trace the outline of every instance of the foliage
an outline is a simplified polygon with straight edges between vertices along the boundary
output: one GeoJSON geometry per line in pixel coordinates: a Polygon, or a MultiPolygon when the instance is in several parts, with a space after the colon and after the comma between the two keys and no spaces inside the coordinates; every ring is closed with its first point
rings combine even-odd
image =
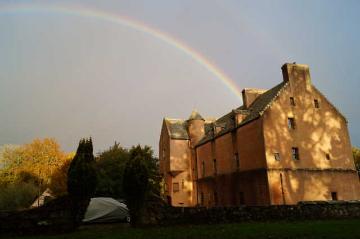
{"type": "Polygon", "coordinates": [[[35,175],[37,177],[42,188],[47,187],[50,182],[50,178],[55,169],[59,167],[66,159],[66,154],[60,150],[59,144],[53,139],[46,138],[44,139],[34,139],[31,143],[16,147],[5,147],[2,154],[2,163],[4,167],[1,170],[1,182],[7,184],[17,182],[22,175],[27,174],[35,175]]]}
{"type": "Polygon", "coordinates": [[[12,184],[4,185],[0,185],[0,210],[12,210],[28,208],[33,202],[38,194],[38,189],[37,185],[30,181],[28,182],[19,181],[12,184]]]}
{"type": "Polygon", "coordinates": [[[360,177],[360,149],[356,147],[353,147],[352,150],[354,161],[355,165],[359,175],[360,177]]]}
{"type": "Polygon", "coordinates": [[[67,156],[60,148],[59,144],[53,139],[45,138],[47,139],[34,139],[31,143],[19,146],[4,146],[1,151],[0,162],[0,185],[1,189],[0,196],[0,208],[8,210],[13,209],[19,209],[28,207],[39,194],[43,192],[51,183],[51,179],[52,175],[57,169],[61,165],[66,161],[67,156]]]}
{"type": "Polygon", "coordinates": [[[123,189],[122,189],[124,169],[129,157],[129,151],[120,146],[120,144],[115,142],[109,149],[102,152],[97,156],[96,161],[96,166],[98,173],[98,182],[96,192],[96,196],[106,196],[116,198],[123,198],[124,196],[123,189]]]}
{"type": "Polygon", "coordinates": [[[68,155],[66,160],[63,162],[64,163],[57,168],[56,168],[51,176],[50,184],[49,187],[52,192],[54,196],[61,196],[67,194],[67,175],[70,165],[71,162],[74,157],[74,153],[68,155]]]}
{"type": "Polygon", "coordinates": [[[160,188],[161,178],[162,178],[159,173],[159,162],[158,158],[154,157],[153,152],[153,151],[150,146],[145,145],[144,147],[137,145],[138,146],[133,146],[130,150],[130,158],[134,158],[139,155],[141,159],[146,167],[147,167],[149,179],[149,185],[147,193],[150,195],[160,195],[160,188]]]}
{"type": "Polygon", "coordinates": [[[124,174],[124,170],[127,163],[130,157],[134,158],[137,155],[141,155],[142,160],[146,166],[148,170],[149,176],[149,186],[147,192],[149,194],[154,194],[159,195],[160,186],[160,178],[158,171],[158,160],[155,156],[154,158],[152,149],[148,146],[140,147],[142,146],[134,146],[129,150],[126,149],[120,146],[120,144],[115,142],[113,146],[99,154],[96,159],[96,168],[98,172],[98,185],[96,191],[96,196],[107,196],[117,198],[124,198],[123,182],[124,174]]]}
{"type": "Polygon", "coordinates": [[[125,193],[126,202],[128,207],[130,211],[131,221],[133,225],[141,224],[142,219],[142,215],[145,204],[146,196],[148,191],[149,179],[149,170],[146,164],[147,151],[142,149],[139,145],[130,151],[130,158],[125,167],[124,176],[123,189],[125,193]]]}
{"type": "Polygon", "coordinates": [[[97,176],[94,163],[95,161],[93,154],[93,149],[92,142],[91,138],[89,139],[82,139],[79,144],[76,154],[70,164],[67,176],[67,189],[70,196],[77,201],[87,200],[93,196],[96,188],[97,176]]]}

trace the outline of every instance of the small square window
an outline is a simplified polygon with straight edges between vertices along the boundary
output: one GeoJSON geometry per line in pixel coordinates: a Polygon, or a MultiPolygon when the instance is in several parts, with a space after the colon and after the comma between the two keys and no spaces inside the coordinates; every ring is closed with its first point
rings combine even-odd
{"type": "Polygon", "coordinates": [[[288,118],[288,128],[291,129],[295,129],[295,119],[291,117],[292,118],[288,118]]]}
{"type": "Polygon", "coordinates": [[[314,99],[314,107],[316,108],[320,108],[319,101],[316,99],[314,99]]]}
{"type": "Polygon", "coordinates": [[[280,161],[280,153],[274,153],[274,158],[276,161],[280,161]]]}
{"type": "Polygon", "coordinates": [[[295,105],[295,101],[294,97],[290,97],[290,104],[291,106],[295,106],[296,104],[295,105]]]}
{"type": "Polygon", "coordinates": [[[180,191],[179,184],[180,183],[175,182],[177,183],[173,183],[173,192],[179,192],[180,191]]]}
{"type": "Polygon", "coordinates": [[[297,147],[293,147],[292,150],[292,159],[295,160],[299,160],[299,151],[297,147]]]}
{"type": "Polygon", "coordinates": [[[338,200],[337,192],[331,192],[331,196],[332,200],[338,200]]]}
{"type": "Polygon", "coordinates": [[[326,159],[329,160],[330,160],[330,155],[328,154],[326,154],[326,159]]]}

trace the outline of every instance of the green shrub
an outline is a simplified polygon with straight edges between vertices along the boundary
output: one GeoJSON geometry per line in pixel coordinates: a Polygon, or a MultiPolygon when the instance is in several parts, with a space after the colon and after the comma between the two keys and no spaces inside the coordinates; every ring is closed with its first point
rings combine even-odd
{"type": "Polygon", "coordinates": [[[38,187],[34,183],[30,181],[31,182],[17,182],[12,184],[4,185],[0,185],[0,210],[13,210],[24,209],[30,207],[38,195],[38,187]]]}

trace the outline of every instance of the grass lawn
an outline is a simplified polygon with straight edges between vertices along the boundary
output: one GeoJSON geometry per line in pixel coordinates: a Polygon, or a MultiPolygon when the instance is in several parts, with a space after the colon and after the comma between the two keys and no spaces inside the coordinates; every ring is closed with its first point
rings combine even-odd
{"type": "Polygon", "coordinates": [[[254,223],[227,224],[211,225],[178,226],[174,227],[133,228],[126,227],[120,224],[87,226],[73,233],[67,234],[48,236],[16,237],[20,239],[63,239],[67,238],[82,239],[113,239],[117,238],[122,239],[132,238],[137,239],[152,239],[175,238],[198,239],[205,239],[216,238],[220,239],[243,238],[321,238],[344,238],[348,239],[355,238],[360,238],[360,219],[354,219],[352,220],[340,220],[318,221],[284,222],[254,223]]]}

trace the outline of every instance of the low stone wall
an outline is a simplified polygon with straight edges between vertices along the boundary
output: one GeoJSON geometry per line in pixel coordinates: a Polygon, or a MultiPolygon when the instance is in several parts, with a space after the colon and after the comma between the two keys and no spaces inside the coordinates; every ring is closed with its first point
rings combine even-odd
{"type": "MultiPolygon", "coordinates": [[[[27,210],[17,211],[0,212],[0,234],[39,234],[67,232],[76,229],[79,225],[79,220],[75,217],[72,209],[73,207],[72,202],[69,197],[65,196],[51,201],[43,206],[27,210]]],[[[84,206],[86,209],[87,205],[84,201],[84,206]]]]}
{"type": "Polygon", "coordinates": [[[263,206],[251,206],[229,207],[222,207],[206,208],[202,207],[190,208],[185,208],[173,207],[168,209],[159,222],[159,224],[164,225],[191,224],[206,224],[229,223],[241,222],[258,221],[288,220],[331,219],[360,218],[360,201],[322,201],[320,202],[303,202],[296,205],[263,206]]]}

